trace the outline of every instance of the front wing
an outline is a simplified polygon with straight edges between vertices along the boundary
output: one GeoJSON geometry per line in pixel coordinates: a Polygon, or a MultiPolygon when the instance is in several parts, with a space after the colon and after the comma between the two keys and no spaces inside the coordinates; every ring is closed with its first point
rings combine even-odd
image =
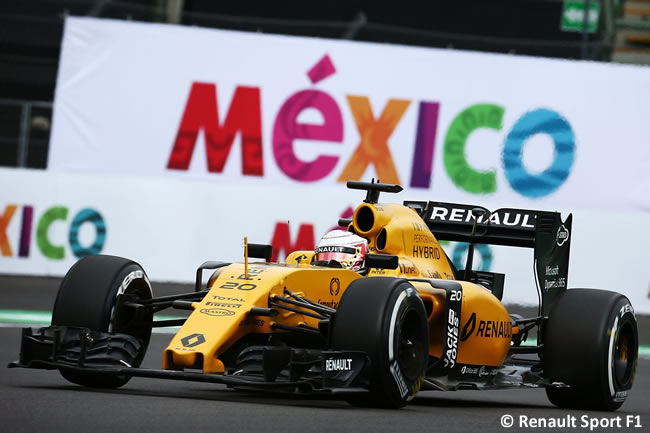
{"type": "Polygon", "coordinates": [[[367,367],[369,363],[366,353],[355,351],[321,351],[280,347],[251,347],[246,350],[246,370],[230,370],[223,374],[208,374],[198,371],[193,372],[133,367],[136,355],[140,352],[141,343],[135,338],[126,334],[103,333],[81,328],[58,326],[52,326],[38,329],[23,328],[19,361],[10,363],[9,368],[57,369],[91,373],[101,375],[155,378],[224,384],[230,387],[264,389],[304,393],[367,393],[367,367]]]}
{"type": "MultiPolygon", "coordinates": [[[[266,346],[251,346],[240,353],[240,369],[227,369],[225,373],[207,374],[200,371],[186,371],[140,368],[134,367],[141,345],[139,340],[129,335],[91,331],[85,328],[51,326],[37,329],[23,328],[22,332],[20,360],[9,364],[9,368],[55,369],[91,373],[99,375],[153,378],[222,384],[234,388],[308,394],[348,394],[369,392],[370,361],[363,351],[338,351],[266,346]]],[[[510,388],[567,387],[562,383],[549,383],[536,368],[537,362],[520,360],[505,363],[502,367],[491,370],[488,378],[483,375],[483,369],[477,367],[475,377],[455,374],[446,376],[426,377],[421,390],[505,389],[510,388]]]]}

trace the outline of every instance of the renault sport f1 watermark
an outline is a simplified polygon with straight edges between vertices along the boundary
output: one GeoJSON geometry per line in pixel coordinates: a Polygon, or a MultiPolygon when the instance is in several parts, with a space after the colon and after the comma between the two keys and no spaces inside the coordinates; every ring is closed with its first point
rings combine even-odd
{"type": "Polygon", "coordinates": [[[632,414],[607,417],[601,417],[586,415],[578,416],[572,415],[568,415],[561,417],[534,417],[523,415],[514,416],[509,414],[504,414],[500,420],[502,427],[507,428],[514,427],[518,429],[536,429],[540,428],[549,429],[568,429],[575,428],[588,429],[592,431],[610,429],[633,428],[642,428],[641,416],[632,414]]]}

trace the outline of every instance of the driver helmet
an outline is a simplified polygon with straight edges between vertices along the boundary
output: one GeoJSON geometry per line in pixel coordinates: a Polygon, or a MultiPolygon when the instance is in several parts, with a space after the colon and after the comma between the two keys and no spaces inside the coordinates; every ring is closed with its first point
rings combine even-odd
{"type": "Polygon", "coordinates": [[[316,257],[317,261],[329,261],[333,260],[340,263],[344,268],[357,271],[362,269],[365,257],[369,249],[367,240],[353,233],[346,231],[345,230],[332,230],[325,234],[318,243],[315,249],[316,257]]]}

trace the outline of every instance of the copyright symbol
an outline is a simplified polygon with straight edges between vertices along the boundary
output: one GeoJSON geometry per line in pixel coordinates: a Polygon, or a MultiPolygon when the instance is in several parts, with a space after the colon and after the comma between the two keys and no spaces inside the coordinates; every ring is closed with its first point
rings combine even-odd
{"type": "Polygon", "coordinates": [[[501,423],[502,427],[507,428],[509,428],[513,426],[514,421],[513,416],[509,415],[510,414],[506,414],[501,417],[501,423]]]}

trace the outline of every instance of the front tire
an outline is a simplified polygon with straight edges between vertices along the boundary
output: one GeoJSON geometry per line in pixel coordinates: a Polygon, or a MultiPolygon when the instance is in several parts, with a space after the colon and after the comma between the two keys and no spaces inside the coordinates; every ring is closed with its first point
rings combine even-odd
{"type": "Polygon", "coordinates": [[[338,309],[334,316],[331,332],[331,345],[334,350],[357,350],[364,351],[370,359],[369,372],[369,395],[361,394],[348,397],[348,401],[354,405],[399,408],[405,406],[416,394],[423,382],[428,360],[428,345],[429,337],[426,311],[420,296],[412,285],[403,279],[380,277],[369,277],[353,281],[343,295],[338,309]]]}
{"type": "MultiPolygon", "coordinates": [[[[130,295],[136,300],[152,299],[151,285],[142,267],[135,262],[119,257],[103,255],[93,255],[82,258],[71,267],[61,283],[52,314],[52,325],[88,328],[92,331],[127,334],[139,338],[142,349],[130,366],[138,367],[142,361],[151,336],[152,314],[123,306],[116,302],[119,295],[130,295]]],[[[83,386],[107,388],[119,387],[129,382],[130,376],[111,376],[60,369],[61,375],[69,381],[83,386]]]]}
{"type": "Polygon", "coordinates": [[[571,408],[609,410],[616,410],[623,404],[633,383],[638,359],[638,333],[636,319],[630,302],[624,295],[610,291],[590,289],[571,289],[564,293],[553,308],[543,331],[544,345],[543,359],[545,375],[551,382],[564,382],[569,388],[546,388],[548,398],[555,405],[562,408],[571,408]]]}

